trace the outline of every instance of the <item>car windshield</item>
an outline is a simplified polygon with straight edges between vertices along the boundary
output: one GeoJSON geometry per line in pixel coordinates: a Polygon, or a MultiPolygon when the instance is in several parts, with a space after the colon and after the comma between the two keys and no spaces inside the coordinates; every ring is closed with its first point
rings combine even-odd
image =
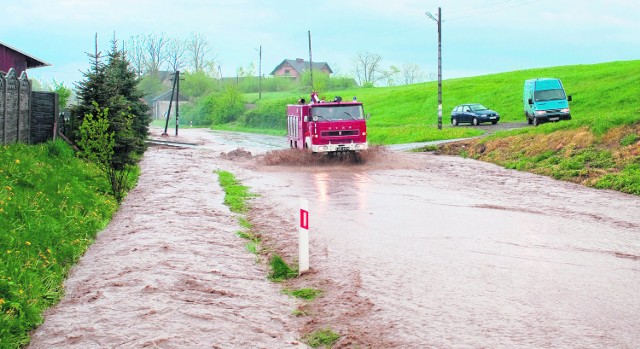
{"type": "Polygon", "coordinates": [[[363,109],[361,105],[341,105],[337,106],[316,106],[312,108],[312,118],[316,121],[346,120],[363,120],[364,116],[363,109]]]}
{"type": "Polygon", "coordinates": [[[477,105],[471,105],[470,107],[472,111],[482,111],[487,110],[489,109],[484,106],[479,104],[475,104],[477,105]]]}
{"type": "Polygon", "coordinates": [[[558,100],[562,100],[567,99],[565,95],[564,90],[560,89],[555,89],[551,90],[543,90],[535,91],[534,97],[535,101],[543,101],[558,100]]]}

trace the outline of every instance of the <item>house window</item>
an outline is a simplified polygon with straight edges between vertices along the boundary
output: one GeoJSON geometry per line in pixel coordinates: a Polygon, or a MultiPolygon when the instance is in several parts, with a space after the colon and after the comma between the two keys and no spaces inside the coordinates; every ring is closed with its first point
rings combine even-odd
{"type": "Polygon", "coordinates": [[[284,71],[284,75],[288,75],[286,76],[290,75],[290,70],[289,69],[285,69],[284,71]]]}

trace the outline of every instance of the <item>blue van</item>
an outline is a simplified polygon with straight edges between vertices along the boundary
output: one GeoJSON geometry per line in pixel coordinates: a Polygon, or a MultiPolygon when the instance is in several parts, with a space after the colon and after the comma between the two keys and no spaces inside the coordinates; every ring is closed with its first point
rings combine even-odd
{"type": "Polygon", "coordinates": [[[525,116],[529,124],[536,126],[543,122],[566,120],[570,120],[571,116],[568,102],[572,100],[571,95],[567,96],[560,79],[554,78],[540,78],[534,79],[526,80],[524,84],[524,95],[523,99],[525,116]]]}

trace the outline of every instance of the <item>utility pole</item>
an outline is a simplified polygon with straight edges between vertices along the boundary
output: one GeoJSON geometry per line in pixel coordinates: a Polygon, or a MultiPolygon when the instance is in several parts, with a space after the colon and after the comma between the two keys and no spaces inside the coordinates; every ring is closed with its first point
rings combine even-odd
{"type": "Polygon", "coordinates": [[[259,99],[261,99],[262,85],[262,75],[261,71],[262,53],[262,47],[260,44],[259,53],[259,99]]]}
{"type": "Polygon", "coordinates": [[[173,82],[173,86],[171,92],[171,98],[170,100],[168,109],[166,113],[166,118],[164,132],[160,135],[164,136],[168,136],[168,133],[167,133],[170,115],[174,96],[175,94],[176,84],[178,80],[177,77],[178,73],[176,70],[176,74],[174,77],[173,82]]]}
{"type": "Polygon", "coordinates": [[[179,85],[180,77],[180,71],[176,71],[175,73],[176,85],[176,118],[175,123],[176,121],[175,130],[175,136],[178,136],[179,118],[179,89],[180,83],[179,85]]]}
{"type": "Polygon", "coordinates": [[[310,75],[310,79],[312,92],[314,92],[313,78],[312,57],[311,34],[309,29],[308,34],[309,51],[310,75]]]}
{"type": "Polygon", "coordinates": [[[438,10],[438,14],[437,18],[433,16],[430,12],[426,12],[426,15],[437,23],[438,39],[438,129],[441,130],[442,128],[442,70],[441,47],[441,28],[442,20],[441,9],[439,6],[438,10]]]}
{"type": "Polygon", "coordinates": [[[171,97],[168,109],[166,113],[166,119],[164,132],[161,134],[164,136],[168,136],[167,132],[170,115],[173,101],[175,95],[176,103],[176,109],[175,116],[176,114],[175,136],[178,136],[179,116],[179,91],[180,71],[176,71],[173,79],[173,87],[171,91],[171,97]]]}

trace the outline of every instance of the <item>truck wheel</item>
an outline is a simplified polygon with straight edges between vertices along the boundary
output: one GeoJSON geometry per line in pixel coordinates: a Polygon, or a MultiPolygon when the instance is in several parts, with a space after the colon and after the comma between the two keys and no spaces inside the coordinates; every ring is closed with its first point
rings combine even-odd
{"type": "Polygon", "coordinates": [[[458,121],[457,118],[452,118],[451,122],[453,126],[457,126],[458,125],[458,121]]]}
{"type": "Polygon", "coordinates": [[[533,126],[537,126],[541,123],[540,122],[538,118],[534,116],[533,120],[532,122],[533,126]]]}
{"type": "Polygon", "coordinates": [[[479,122],[477,118],[475,116],[472,121],[472,123],[474,126],[478,126],[479,124],[479,122]]]}

